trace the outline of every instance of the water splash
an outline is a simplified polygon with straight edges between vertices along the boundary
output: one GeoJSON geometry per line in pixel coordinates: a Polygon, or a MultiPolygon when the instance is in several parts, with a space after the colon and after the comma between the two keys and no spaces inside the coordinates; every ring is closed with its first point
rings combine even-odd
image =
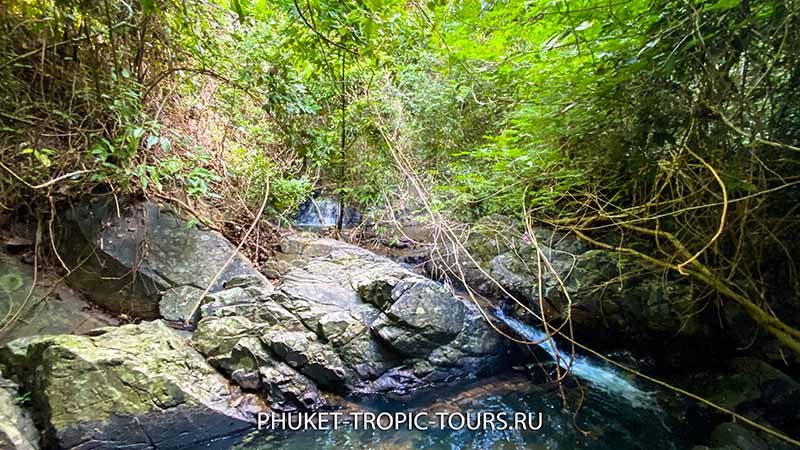
{"type": "Polygon", "coordinates": [[[523,323],[513,318],[506,316],[502,309],[497,309],[495,316],[526,339],[535,342],[540,342],[539,346],[547,352],[563,369],[571,371],[573,375],[591,383],[595,387],[610,395],[622,397],[635,407],[644,409],[657,410],[658,406],[655,400],[649,393],[642,391],[631,382],[623,377],[613,369],[596,364],[586,357],[576,355],[574,358],[558,349],[555,340],[532,326],[523,323]]]}

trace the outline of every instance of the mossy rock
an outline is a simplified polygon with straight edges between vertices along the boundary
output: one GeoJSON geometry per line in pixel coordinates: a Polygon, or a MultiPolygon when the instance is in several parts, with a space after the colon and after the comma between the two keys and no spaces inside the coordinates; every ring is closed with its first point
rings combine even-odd
{"type": "Polygon", "coordinates": [[[201,442],[246,430],[251,427],[254,417],[231,406],[237,401],[228,382],[220,375],[178,334],[159,321],[112,328],[102,328],[94,331],[91,336],[63,335],[45,336],[7,345],[3,351],[6,358],[13,357],[16,364],[11,368],[32,396],[37,421],[44,434],[45,445],[63,448],[91,444],[92,448],[115,448],[125,445],[155,446],[160,449],[192,448],[201,442]]]}

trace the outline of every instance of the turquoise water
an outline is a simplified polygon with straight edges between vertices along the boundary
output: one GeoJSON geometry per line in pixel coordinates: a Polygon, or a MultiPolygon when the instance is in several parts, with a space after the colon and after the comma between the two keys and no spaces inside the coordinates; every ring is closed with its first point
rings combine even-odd
{"type": "Polygon", "coordinates": [[[547,384],[539,384],[529,376],[515,375],[457,384],[419,392],[410,397],[364,399],[345,405],[349,408],[374,412],[425,412],[433,416],[438,412],[469,414],[475,417],[479,414],[506,412],[510,416],[517,412],[542,413],[541,429],[535,430],[456,430],[432,428],[425,430],[365,430],[343,425],[336,430],[258,433],[249,436],[232,447],[237,450],[283,450],[320,449],[324,450],[411,449],[433,450],[486,449],[508,450],[512,449],[549,450],[585,449],[604,450],[674,450],[690,448],[690,444],[679,439],[681,428],[670,421],[667,415],[656,410],[637,408],[624,399],[614,397],[607,392],[587,384],[580,388],[574,383],[568,383],[564,390],[568,406],[565,407],[559,389],[547,384]]]}

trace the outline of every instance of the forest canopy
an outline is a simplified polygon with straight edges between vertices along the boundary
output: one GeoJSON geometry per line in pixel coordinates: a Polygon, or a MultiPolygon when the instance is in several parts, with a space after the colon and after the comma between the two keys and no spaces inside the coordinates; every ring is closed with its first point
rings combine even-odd
{"type": "Polygon", "coordinates": [[[797,1],[712,0],[708,1],[615,0],[493,1],[294,1],[2,0],[0,51],[0,209],[50,217],[56,205],[98,191],[173,199],[191,210],[205,222],[236,235],[268,193],[267,216],[287,219],[311,193],[325,191],[371,212],[377,220],[409,197],[424,197],[432,219],[470,223],[496,212],[572,232],[595,247],[615,249],[677,275],[690,277],[699,290],[697,310],[734,302],[792,351],[800,352],[800,333],[782,320],[783,299],[800,294],[796,266],[800,180],[800,24],[797,1]]]}

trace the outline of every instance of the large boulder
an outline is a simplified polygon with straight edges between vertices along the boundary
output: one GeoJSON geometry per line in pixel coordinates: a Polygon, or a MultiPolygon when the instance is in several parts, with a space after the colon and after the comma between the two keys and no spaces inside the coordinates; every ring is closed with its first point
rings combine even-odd
{"type": "Polygon", "coordinates": [[[28,411],[24,410],[18,403],[21,395],[16,384],[4,378],[0,375],[0,448],[11,450],[35,450],[39,448],[39,436],[28,411]]]}
{"type": "Polygon", "coordinates": [[[202,442],[248,430],[254,422],[254,415],[266,408],[253,395],[243,395],[217,372],[176,332],[159,321],[96,330],[89,336],[63,335],[43,336],[7,346],[0,355],[5,365],[31,394],[37,421],[44,434],[43,439],[47,447],[108,449],[117,448],[153,448],[164,449],[197,448],[202,442]]]}
{"type": "Polygon", "coordinates": [[[322,404],[308,379],[321,389],[341,393],[354,392],[401,391],[453,377],[466,376],[491,369],[503,353],[505,342],[486,322],[477,307],[455,296],[441,285],[411,272],[388,259],[343,242],[302,235],[283,244],[290,252],[309,255],[304,265],[288,271],[274,293],[252,293],[247,295],[218,293],[218,299],[204,305],[204,315],[194,336],[195,347],[208,357],[210,362],[224,372],[242,374],[240,385],[259,389],[271,398],[281,399],[283,408],[312,409],[322,404]]]}
{"type": "Polygon", "coordinates": [[[342,241],[321,237],[317,234],[312,232],[299,232],[290,234],[282,239],[277,252],[265,264],[265,273],[271,278],[282,278],[293,269],[300,268],[306,265],[310,261],[315,258],[327,256],[334,251],[341,249],[350,249],[354,247],[342,241]]]}
{"type": "Polygon", "coordinates": [[[131,202],[118,205],[111,199],[96,198],[69,209],[61,218],[62,234],[59,243],[60,254],[72,270],[67,280],[70,284],[83,292],[96,303],[112,311],[143,318],[155,318],[161,315],[159,304],[164,292],[183,287],[195,288],[170,293],[171,302],[178,303],[177,309],[172,307],[166,308],[167,313],[188,313],[199,298],[181,301],[180,296],[203,290],[210,286],[210,292],[220,291],[231,279],[246,277],[258,279],[266,285],[266,280],[242,255],[237,254],[218,278],[213,278],[237,249],[219,233],[196,225],[169,209],[152,202],[131,202]]]}
{"type": "Polygon", "coordinates": [[[227,296],[222,295],[205,306],[204,317],[193,336],[193,346],[208,358],[208,362],[239,385],[243,390],[261,393],[269,401],[271,408],[284,411],[312,409],[325,405],[326,401],[314,382],[300,371],[306,368],[309,358],[319,358],[320,354],[306,353],[305,359],[299,356],[297,346],[293,347],[294,354],[289,353],[291,347],[281,346],[281,342],[291,341],[307,331],[299,320],[268,296],[238,297],[237,303],[225,303],[227,296]]]}
{"type": "Polygon", "coordinates": [[[451,342],[464,328],[466,309],[465,304],[442,286],[428,280],[413,278],[396,283],[391,292],[392,300],[383,314],[370,325],[379,337],[390,345],[399,353],[410,356],[426,356],[439,347],[451,342]]]}

